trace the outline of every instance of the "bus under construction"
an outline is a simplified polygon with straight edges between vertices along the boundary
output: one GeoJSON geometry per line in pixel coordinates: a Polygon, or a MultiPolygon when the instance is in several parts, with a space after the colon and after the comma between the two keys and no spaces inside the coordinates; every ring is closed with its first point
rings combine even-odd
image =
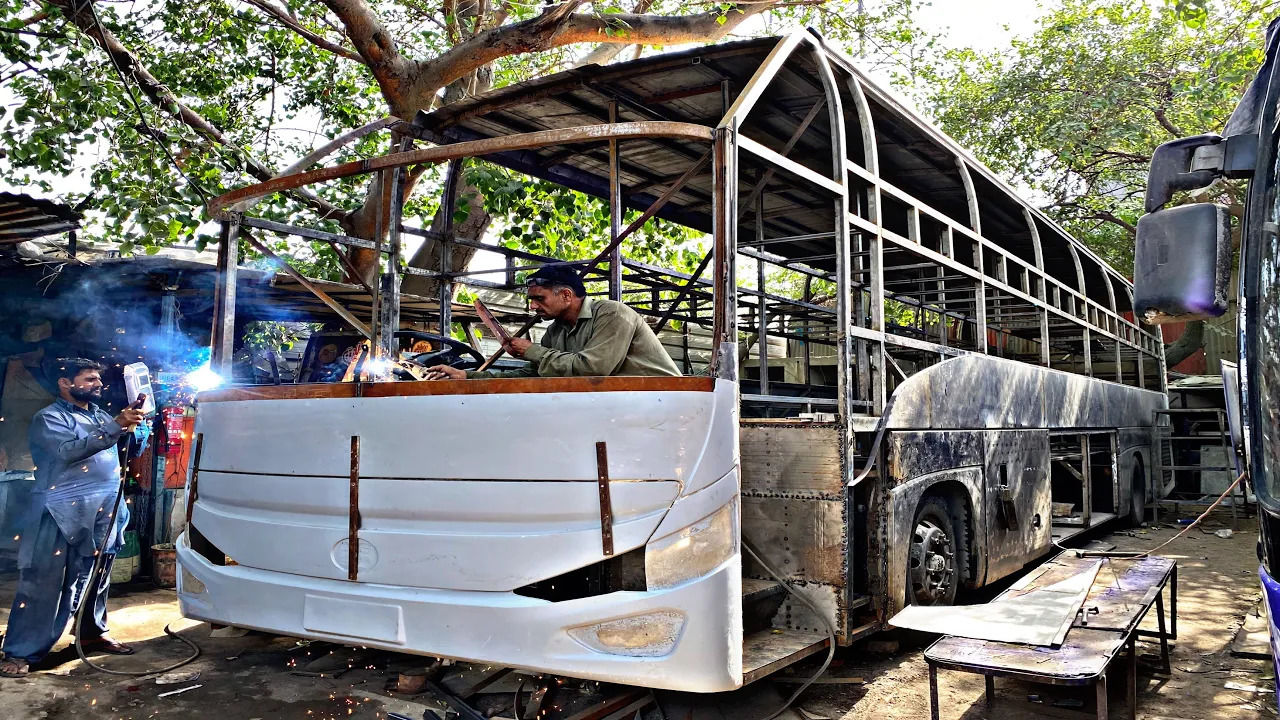
{"type": "Polygon", "coordinates": [[[475,319],[454,302],[459,287],[518,289],[517,273],[553,259],[401,223],[406,167],[468,160],[562,185],[607,205],[612,230],[599,259],[578,263],[590,293],[623,300],[651,321],[685,377],[588,377],[423,381],[368,378],[376,363],[344,374],[348,381],[225,386],[200,394],[184,536],[179,541],[179,596],[184,615],[210,622],[641,686],[708,692],[736,688],[810,654],[877,631],[906,603],[938,604],[1015,572],[1065,538],[1116,517],[1140,520],[1148,499],[1152,412],[1164,406],[1163,344],[1152,329],[1133,321],[1131,283],[1029,205],[956,144],[871,83],[850,60],[809,31],[578,69],[495,91],[411,119],[380,121],[345,137],[389,131],[398,153],[312,170],[320,152],[271,181],[229,192],[210,205],[223,226],[213,368],[226,374],[236,345],[235,274],[241,241],[270,253],[254,234],[274,232],[381,252],[380,282],[317,295],[379,359],[477,366],[485,358],[453,336],[475,319]],[[379,172],[391,190],[378,242],[257,218],[252,204],[270,193],[379,172]],[[654,216],[706,234],[710,248],[692,273],[627,259],[625,239],[654,216]],[[401,242],[406,235],[425,236],[443,260],[433,270],[401,266],[401,242]],[[502,259],[484,269],[453,268],[449,254],[461,246],[502,259]],[[443,347],[423,356],[401,352],[425,335],[443,347]],[[422,296],[399,292],[405,275],[433,289],[422,296]]]}

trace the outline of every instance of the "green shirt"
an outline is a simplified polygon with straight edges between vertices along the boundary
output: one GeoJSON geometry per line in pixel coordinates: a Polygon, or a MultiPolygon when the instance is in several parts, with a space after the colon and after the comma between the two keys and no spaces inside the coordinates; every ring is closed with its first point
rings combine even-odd
{"type": "Polygon", "coordinates": [[[575,324],[571,326],[557,319],[553,321],[542,337],[540,343],[530,346],[523,357],[531,363],[528,367],[510,371],[467,371],[467,378],[603,376],[680,376],[680,372],[653,332],[636,311],[623,303],[610,300],[585,298],[575,324]]]}

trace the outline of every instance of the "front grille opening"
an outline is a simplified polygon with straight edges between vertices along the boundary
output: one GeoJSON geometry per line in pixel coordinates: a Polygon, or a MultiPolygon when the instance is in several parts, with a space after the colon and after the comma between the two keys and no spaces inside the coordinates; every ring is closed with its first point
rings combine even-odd
{"type": "Polygon", "coordinates": [[[636,549],[585,567],[576,569],[555,577],[529,584],[515,590],[514,594],[556,602],[598,596],[617,591],[643,591],[647,589],[644,560],[644,547],[636,549]]]}
{"type": "Polygon", "coordinates": [[[191,549],[202,556],[214,565],[226,566],[238,564],[210,541],[194,525],[188,524],[188,541],[191,549]]]}

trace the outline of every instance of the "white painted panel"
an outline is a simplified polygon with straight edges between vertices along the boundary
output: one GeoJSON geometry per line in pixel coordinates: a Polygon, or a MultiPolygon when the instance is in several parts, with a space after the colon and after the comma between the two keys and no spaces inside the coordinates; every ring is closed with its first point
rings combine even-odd
{"type": "MultiPolygon", "coordinates": [[[[363,479],[360,484],[360,510],[363,530],[499,535],[508,534],[549,534],[580,530],[598,530],[600,526],[600,502],[597,482],[487,482],[363,479]]],[[[679,490],[676,482],[615,482],[610,483],[611,503],[615,525],[666,511],[679,490]]]]}
{"type": "Polygon", "coordinates": [[[182,536],[178,541],[178,563],[204,585],[204,592],[183,591],[178,595],[183,616],[300,637],[350,642],[347,636],[305,628],[304,609],[307,594],[398,606],[403,614],[404,642],[363,640],[359,644],[396,651],[446,657],[630,685],[702,692],[730,690],[742,682],[741,576],[740,557],[735,555],[707,577],[660,591],[623,592],[553,603],[510,593],[411,588],[294,576],[241,566],[215,567],[190,549],[182,536]],[[566,628],[655,612],[678,611],[689,619],[673,653],[660,658],[623,656],[592,651],[571,638],[566,628]]]}
{"type": "MultiPolygon", "coordinates": [[[[597,484],[581,482],[472,483],[368,480],[362,484],[361,507],[363,523],[359,538],[375,546],[380,561],[367,570],[362,566],[359,576],[361,582],[467,590],[512,590],[604,559],[600,528],[600,510],[597,484]],[[391,513],[373,508],[371,504],[398,498],[407,506],[391,513]],[[434,487],[420,494],[401,490],[408,484],[434,487]],[[378,488],[374,498],[365,496],[365,488],[378,488]],[[422,513],[414,520],[416,511],[409,503],[418,503],[422,513]],[[457,515],[449,511],[453,508],[467,508],[457,515]],[[426,509],[438,500],[438,507],[426,509]]],[[[614,547],[615,555],[642,546],[654,531],[679,489],[675,482],[611,482],[610,488],[614,517],[614,547]]]]}
{"type": "Polygon", "coordinates": [[[405,638],[402,607],[398,604],[369,602],[345,598],[306,594],[304,602],[303,627],[309,631],[389,643],[403,643],[405,638]]]}
{"type": "Polygon", "coordinates": [[[343,580],[347,579],[347,572],[333,560],[333,553],[338,543],[347,541],[348,533],[345,523],[340,527],[333,523],[308,525],[283,523],[276,518],[262,514],[232,510],[201,499],[193,509],[192,523],[212,543],[239,564],[299,575],[343,580]]]}
{"type": "MultiPolygon", "coordinates": [[[[595,482],[488,482],[361,479],[359,581],[409,586],[477,590],[509,590],[603,560],[598,489],[595,482]]],[[[203,472],[193,522],[218,547],[244,566],[316,577],[347,579],[348,483],[346,478],[267,476],[203,472]]],[[[615,554],[645,544],[678,493],[678,482],[611,482],[615,554]]]]}
{"type": "Polygon", "coordinates": [[[716,394],[703,392],[614,392],[547,394],[461,395],[305,400],[255,400],[209,403],[199,408],[199,431],[205,434],[201,468],[236,472],[342,476],[350,474],[350,436],[360,435],[360,473],[362,477],[512,480],[593,480],[596,476],[595,442],[607,441],[611,479],[688,479],[707,442],[716,394]]]}

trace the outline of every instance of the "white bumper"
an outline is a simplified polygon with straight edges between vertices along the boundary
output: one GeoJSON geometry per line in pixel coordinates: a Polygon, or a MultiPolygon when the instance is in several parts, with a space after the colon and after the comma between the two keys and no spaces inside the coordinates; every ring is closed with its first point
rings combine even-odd
{"type": "Polygon", "coordinates": [[[215,566],[189,548],[185,535],[178,539],[179,586],[178,595],[184,617],[307,638],[535,670],[601,681],[694,692],[716,692],[734,689],[742,684],[740,613],[730,612],[740,595],[740,555],[736,555],[708,576],[662,591],[626,592],[552,603],[511,593],[412,588],[318,578],[238,566],[215,566]],[[681,614],[686,620],[671,652],[659,657],[623,656],[589,649],[568,635],[567,629],[657,611],[681,614]],[[200,592],[184,579],[186,572],[205,585],[200,592]]]}

